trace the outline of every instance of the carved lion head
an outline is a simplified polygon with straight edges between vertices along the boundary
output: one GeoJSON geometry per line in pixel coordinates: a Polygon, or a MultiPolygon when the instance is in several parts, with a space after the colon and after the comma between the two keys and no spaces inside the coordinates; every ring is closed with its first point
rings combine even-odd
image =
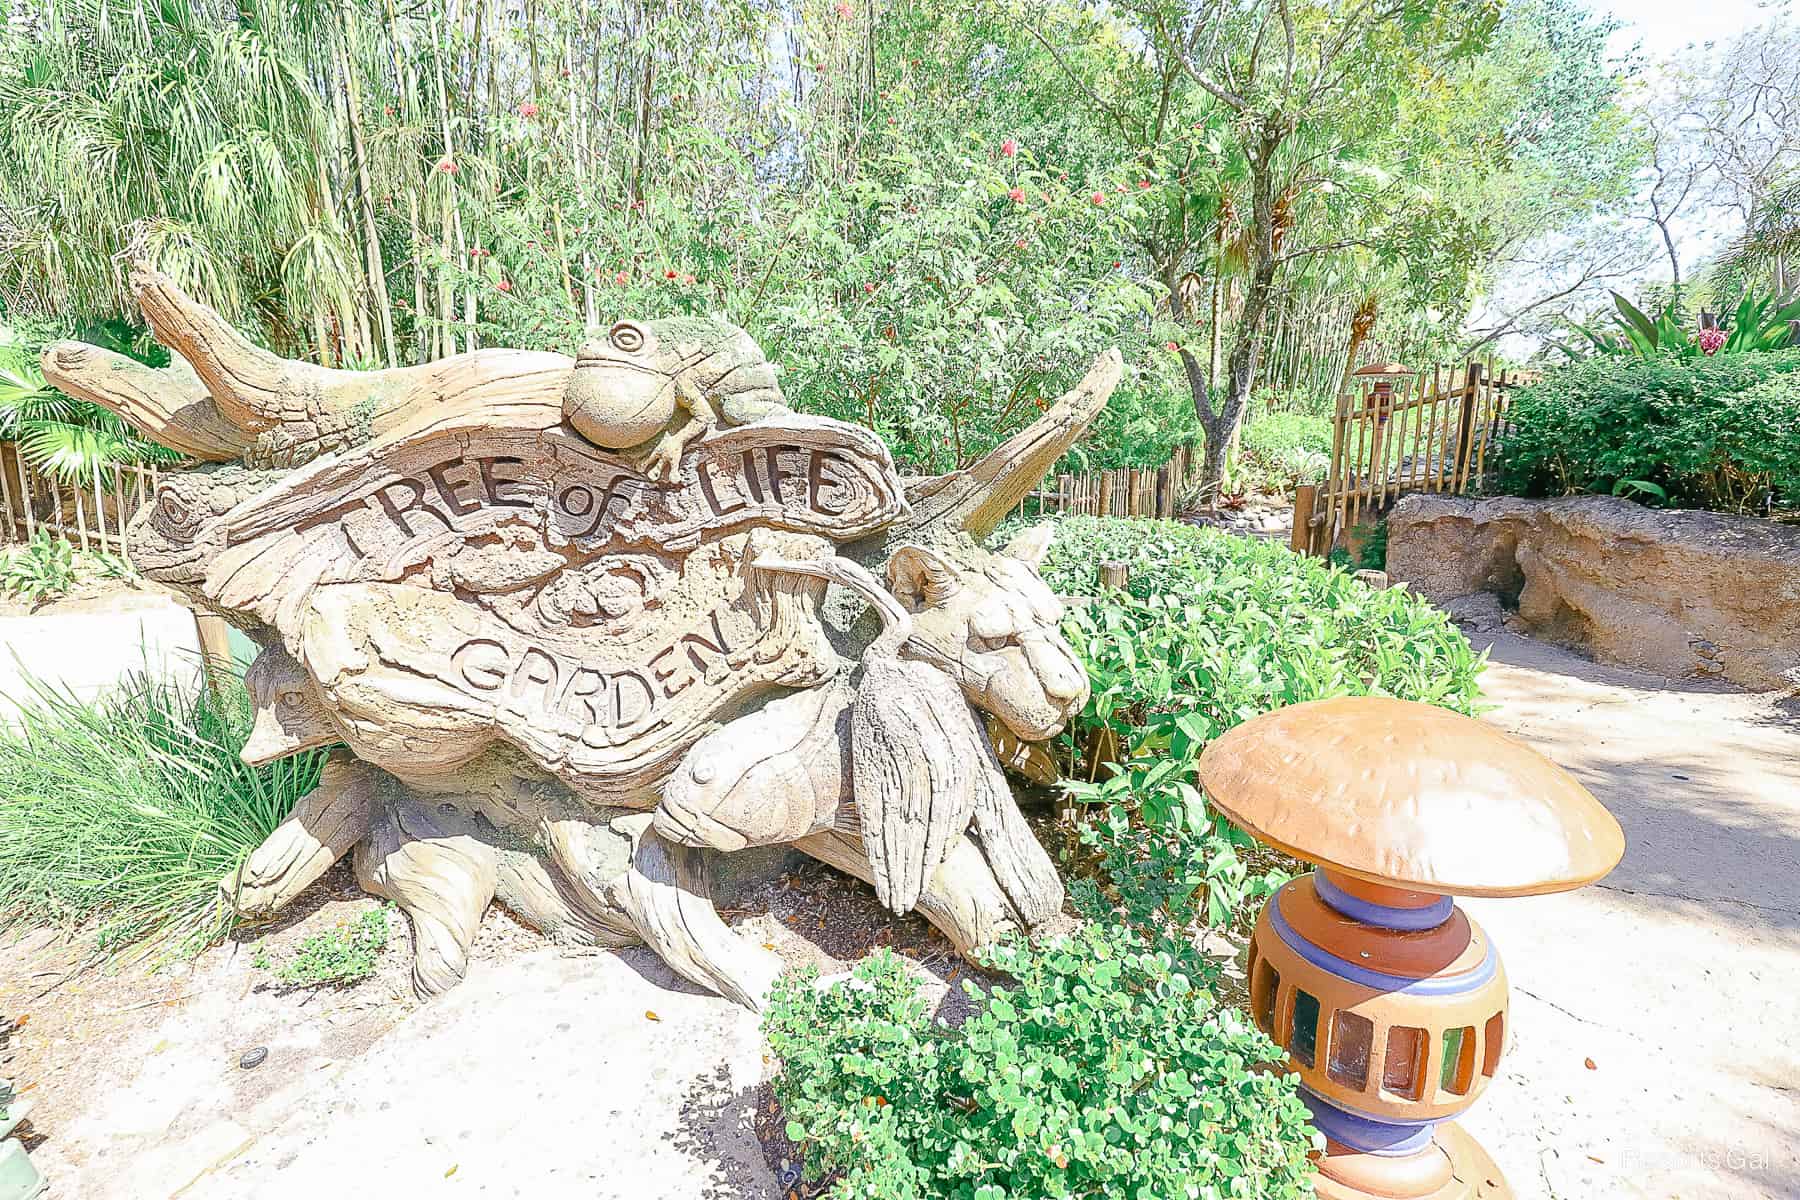
{"type": "Polygon", "coordinates": [[[1047,524],[1020,534],[996,554],[965,543],[950,554],[912,544],[897,547],[887,564],[888,587],[913,616],[913,633],[902,652],[943,669],[955,679],[971,703],[995,716],[1022,741],[1040,741],[1055,736],[1085,704],[1089,693],[1085,670],[1059,629],[1064,607],[1037,573],[1053,531],[1047,524]]]}

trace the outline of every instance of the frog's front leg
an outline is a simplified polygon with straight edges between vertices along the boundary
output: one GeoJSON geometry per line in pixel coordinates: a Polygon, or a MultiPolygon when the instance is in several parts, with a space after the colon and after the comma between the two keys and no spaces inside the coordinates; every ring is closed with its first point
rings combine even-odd
{"type": "Polygon", "coordinates": [[[677,480],[680,460],[688,447],[714,429],[718,423],[718,416],[711,403],[705,396],[684,383],[678,383],[675,396],[676,408],[669,426],[660,436],[644,461],[644,472],[660,484],[671,484],[677,480]]]}

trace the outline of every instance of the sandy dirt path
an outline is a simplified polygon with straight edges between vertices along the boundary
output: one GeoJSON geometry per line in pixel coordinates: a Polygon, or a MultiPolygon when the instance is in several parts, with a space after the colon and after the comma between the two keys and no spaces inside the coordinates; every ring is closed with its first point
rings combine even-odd
{"type": "MultiPolygon", "coordinates": [[[[380,976],[345,993],[282,993],[250,964],[252,935],[209,953],[190,970],[150,977],[88,976],[49,1000],[42,958],[25,945],[0,946],[0,1013],[38,1013],[5,1051],[11,1072],[42,1085],[43,1119],[34,1150],[62,1195],[92,1200],[244,1200],[351,1190],[404,1196],[591,1196],[739,1200],[780,1194],[748,1126],[756,1081],[767,1068],[750,1014],[681,986],[644,953],[570,957],[490,917],[464,986],[420,1010],[406,996],[406,951],[387,956],[380,976]],[[258,1043],[271,1049],[267,1064],[245,1073],[237,1056],[258,1043]]],[[[1630,843],[1624,863],[1602,884],[1571,895],[1468,904],[1499,946],[1512,986],[1511,1032],[1500,1076],[1465,1123],[1497,1158],[1520,1200],[1800,1198],[1800,706],[1598,666],[1554,648],[1501,633],[1485,683],[1495,724],[1524,737],[1579,776],[1621,820],[1630,843]]],[[[743,903],[748,932],[829,971],[867,949],[889,923],[859,887],[814,866],[743,903]]],[[[339,871],[298,905],[276,944],[347,919],[368,903],[339,871]]],[[[953,976],[959,963],[913,918],[887,929],[953,976]]]]}
{"type": "Polygon", "coordinates": [[[1520,1199],[1614,1197],[1697,1200],[1800,1197],[1800,704],[1600,666],[1548,645],[1500,633],[1483,689],[1497,707],[1486,719],[1532,743],[1579,777],[1620,820],[1629,842],[1624,861],[1601,885],[1563,896],[1467,903],[1501,951],[1512,989],[1512,1029],[1500,1076],[1464,1124],[1492,1151],[1520,1199]]]}

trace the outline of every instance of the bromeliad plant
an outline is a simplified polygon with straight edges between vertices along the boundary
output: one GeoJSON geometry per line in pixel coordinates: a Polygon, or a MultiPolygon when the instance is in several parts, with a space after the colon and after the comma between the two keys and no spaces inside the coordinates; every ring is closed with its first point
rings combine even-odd
{"type": "Polygon", "coordinates": [[[1775,295],[1743,296],[1724,329],[1689,330],[1681,320],[1672,303],[1652,318],[1619,294],[1613,292],[1618,334],[1604,334],[1571,321],[1574,328],[1591,342],[1596,352],[1605,355],[1708,357],[1718,353],[1748,353],[1780,349],[1793,344],[1789,322],[1800,318],[1800,298],[1787,301],[1775,295]]]}
{"type": "Polygon", "coordinates": [[[930,1018],[928,1003],[902,960],[885,949],[859,963],[850,982],[822,989],[813,970],[783,978],[772,998],[764,1029],[783,1066],[772,1086],[811,1179],[831,1179],[833,1200],[1003,1200],[1028,1197],[1200,1197],[1288,1200],[1310,1197],[1312,1132],[1290,1076],[1276,1069],[1282,1053],[1239,1011],[1221,1006],[1188,969],[1188,957],[1158,953],[1125,928],[1096,923],[1052,942],[1002,944],[983,961],[1014,981],[985,993],[969,980],[962,984],[976,1010],[958,1027],[930,1018]]]}

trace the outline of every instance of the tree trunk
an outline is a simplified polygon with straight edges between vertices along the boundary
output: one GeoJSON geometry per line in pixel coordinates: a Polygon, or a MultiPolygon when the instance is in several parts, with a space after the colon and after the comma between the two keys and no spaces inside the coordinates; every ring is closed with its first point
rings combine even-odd
{"type": "Polygon", "coordinates": [[[1273,157],[1289,129],[1279,118],[1265,125],[1251,158],[1253,261],[1249,284],[1239,313],[1227,366],[1226,392],[1222,407],[1215,409],[1209,395],[1203,402],[1197,379],[1198,363],[1192,363],[1187,370],[1197,415],[1206,434],[1199,484],[1201,495],[1217,495],[1227,446],[1236,436],[1251,392],[1261,347],[1262,328],[1272,299],[1278,263],[1274,242],[1275,231],[1273,157]]]}

